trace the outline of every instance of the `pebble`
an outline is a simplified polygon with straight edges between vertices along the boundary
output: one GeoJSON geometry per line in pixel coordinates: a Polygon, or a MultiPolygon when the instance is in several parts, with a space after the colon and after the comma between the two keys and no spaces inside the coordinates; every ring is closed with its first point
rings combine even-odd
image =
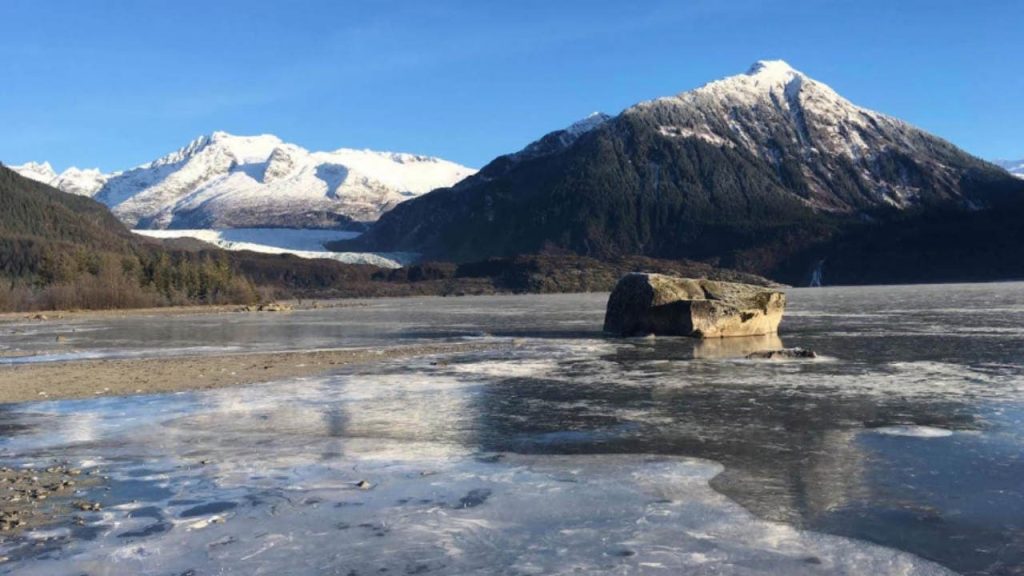
{"type": "Polygon", "coordinates": [[[84,511],[101,511],[101,506],[98,502],[81,501],[76,501],[71,505],[79,510],[84,511]]]}
{"type": "MultiPolygon", "coordinates": [[[[70,478],[80,475],[82,470],[69,467],[65,461],[42,468],[18,468],[4,467],[0,468],[0,491],[4,492],[0,502],[0,531],[12,531],[32,526],[57,514],[57,509],[43,502],[73,492],[76,482],[70,478]]],[[[99,505],[90,503],[89,509],[98,510],[99,505]]]]}

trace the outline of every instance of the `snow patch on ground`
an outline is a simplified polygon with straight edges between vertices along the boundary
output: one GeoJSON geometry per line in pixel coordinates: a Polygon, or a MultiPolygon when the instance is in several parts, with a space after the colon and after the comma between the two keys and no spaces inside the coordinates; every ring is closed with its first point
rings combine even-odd
{"type": "Polygon", "coordinates": [[[658,129],[661,134],[668,137],[698,139],[703,140],[715,146],[724,146],[735,147],[734,143],[712,132],[707,127],[695,128],[680,126],[660,126],[658,129]]]}

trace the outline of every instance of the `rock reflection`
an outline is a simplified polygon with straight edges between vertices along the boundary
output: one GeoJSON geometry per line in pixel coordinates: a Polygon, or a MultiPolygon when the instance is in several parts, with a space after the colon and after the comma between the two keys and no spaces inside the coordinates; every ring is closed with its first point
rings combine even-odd
{"type": "Polygon", "coordinates": [[[339,428],[331,431],[349,438],[369,438],[405,442],[428,442],[466,446],[474,443],[475,433],[471,426],[472,402],[473,390],[450,378],[428,377],[406,373],[402,374],[375,376],[366,391],[357,389],[365,385],[355,377],[345,385],[350,389],[346,395],[350,400],[335,407],[342,414],[334,419],[339,428]]]}
{"type": "MultiPolygon", "coordinates": [[[[842,376],[841,382],[891,378],[883,366],[877,372],[825,363],[764,364],[751,362],[688,360],[686,350],[693,343],[659,338],[612,345],[600,358],[565,357],[557,368],[535,376],[501,378],[501,365],[493,365],[486,373],[492,377],[479,397],[480,448],[486,451],[555,454],[624,454],[651,453],[705,458],[724,464],[724,471],[712,480],[712,486],[760,517],[805,528],[834,532],[871,540],[875,524],[891,525],[903,548],[953,566],[967,566],[986,561],[974,548],[977,518],[936,523],[945,514],[907,488],[898,499],[890,485],[895,475],[936,474],[927,463],[904,464],[899,460],[906,447],[897,445],[895,454],[883,454],[860,437],[866,428],[889,423],[914,423],[955,430],[976,429],[983,424],[982,408],[968,395],[906,396],[873,388],[806,385],[817,380],[827,381],[846,368],[855,371],[842,376]],[[902,509],[933,510],[927,514],[892,514],[902,509]],[[963,545],[940,547],[935,542],[964,542],[963,545]],[[906,537],[930,533],[931,538],[906,537]]],[[[948,477],[940,481],[952,504],[966,495],[948,477]]],[[[725,354],[742,353],[744,346],[716,350],[725,354]]],[[[515,359],[504,372],[514,373],[515,359]]],[[[763,341],[762,345],[777,346],[779,342],[763,341]]]]}
{"type": "Polygon", "coordinates": [[[334,440],[326,442],[324,451],[321,457],[321,461],[329,461],[338,459],[342,457],[344,453],[343,448],[344,442],[342,439],[346,434],[346,426],[347,418],[344,410],[339,406],[335,405],[327,408],[323,411],[322,416],[326,429],[326,435],[334,440]]]}

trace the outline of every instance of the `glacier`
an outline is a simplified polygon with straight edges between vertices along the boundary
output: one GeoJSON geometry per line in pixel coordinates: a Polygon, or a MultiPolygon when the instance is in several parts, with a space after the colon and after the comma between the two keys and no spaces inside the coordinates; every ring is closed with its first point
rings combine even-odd
{"type": "Polygon", "coordinates": [[[323,246],[327,242],[355,238],[359,232],[320,229],[262,228],[238,228],[234,229],[133,229],[132,233],[150,238],[166,239],[190,238],[205,242],[226,250],[237,251],[248,251],[269,254],[291,254],[299,257],[312,259],[321,258],[352,264],[367,264],[385,268],[398,268],[415,260],[419,255],[415,253],[399,252],[390,253],[338,252],[328,250],[323,246]]]}

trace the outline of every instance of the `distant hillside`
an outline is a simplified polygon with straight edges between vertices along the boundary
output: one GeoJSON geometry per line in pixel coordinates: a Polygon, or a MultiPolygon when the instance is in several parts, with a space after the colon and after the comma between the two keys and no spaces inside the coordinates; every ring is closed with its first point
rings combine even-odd
{"type": "MultiPolygon", "coordinates": [[[[564,250],[601,259],[638,254],[661,259],[695,259],[766,275],[788,283],[805,284],[824,261],[824,280],[888,282],[906,279],[1005,278],[1006,265],[986,273],[975,263],[955,260],[965,253],[945,241],[960,219],[973,221],[1018,209],[1024,194],[1024,181],[900,120],[856,106],[825,85],[780,62],[758,62],[750,71],[674,96],[637,104],[614,118],[592,117],[588,122],[548,135],[520,152],[500,157],[456,186],[435,191],[395,207],[358,239],[332,244],[334,249],[421,252],[425,258],[466,262],[484,258],[564,250]],[[920,233],[899,245],[860,250],[875,232],[906,224],[920,233]],[[959,250],[920,260],[913,255],[944,247],[959,250]],[[857,273],[865,258],[872,258],[872,273],[857,273]],[[941,215],[947,227],[925,225],[941,215]]],[[[959,239],[971,244],[969,253],[985,255],[985,236],[959,239]]],[[[984,258],[1020,260],[1020,247],[984,258]]],[[[998,235],[1013,236],[1013,230],[1000,229],[998,235]]],[[[993,225],[1005,225],[1000,217],[992,217],[993,225]]]]}
{"type": "Polygon", "coordinates": [[[43,184],[23,177],[0,164],[0,190],[3,200],[0,204],[0,237],[7,239],[18,239],[70,243],[93,249],[117,252],[125,251],[131,243],[132,235],[110,212],[104,205],[89,198],[65,193],[43,184]]]}
{"type": "Polygon", "coordinates": [[[201,302],[248,302],[257,299],[255,288],[246,278],[235,273],[227,259],[217,253],[196,257],[184,252],[169,252],[158,247],[138,242],[105,206],[89,198],[65,193],[23,177],[0,164],[0,310],[20,310],[66,308],[118,308],[201,302]]]}

